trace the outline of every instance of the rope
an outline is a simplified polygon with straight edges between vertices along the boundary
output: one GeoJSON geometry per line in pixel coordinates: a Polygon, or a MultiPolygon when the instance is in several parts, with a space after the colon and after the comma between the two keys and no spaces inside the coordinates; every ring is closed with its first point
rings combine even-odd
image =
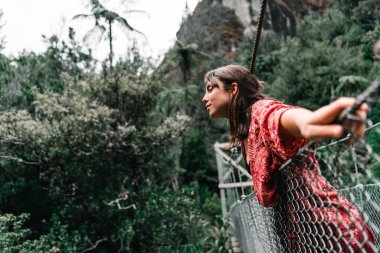
{"type": "Polygon", "coordinates": [[[253,75],[253,71],[255,66],[257,51],[259,44],[261,33],[263,26],[263,22],[266,9],[267,1],[268,0],[262,0],[261,3],[261,7],[259,16],[257,24],[257,28],[256,33],[252,54],[250,66],[250,71],[253,75]]]}

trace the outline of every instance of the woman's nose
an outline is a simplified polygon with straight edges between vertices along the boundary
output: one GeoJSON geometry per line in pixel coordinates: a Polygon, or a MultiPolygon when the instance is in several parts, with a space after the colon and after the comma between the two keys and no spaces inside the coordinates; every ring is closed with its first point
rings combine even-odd
{"type": "Polygon", "coordinates": [[[206,104],[208,100],[206,96],[206,93],[202,99],[202,102],[206,104]]]}

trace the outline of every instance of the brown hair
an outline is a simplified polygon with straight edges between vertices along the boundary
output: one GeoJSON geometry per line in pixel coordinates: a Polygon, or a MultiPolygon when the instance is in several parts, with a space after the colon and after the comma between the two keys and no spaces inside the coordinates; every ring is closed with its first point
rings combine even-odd
{"type": "Polygon", "coordinates": [[[247,138],[248,134],[251,116],[250,115],[250,108],[255,102],[266,97],[263,93],[263,83],[247,69],[238,65],[229,65],[209,71],[205,76],[205,83],[210,82],[210,83],[217,82],[213,79],[216,78],[222,82],[226,91],[230,91],[232,87],[232,83],[237,83],[238,87],[237,93],[231,97],[228,109],[228,119],[227,117],[230,133],[230,141],[231,147],[238,145],[238,142],[247,138]]]}

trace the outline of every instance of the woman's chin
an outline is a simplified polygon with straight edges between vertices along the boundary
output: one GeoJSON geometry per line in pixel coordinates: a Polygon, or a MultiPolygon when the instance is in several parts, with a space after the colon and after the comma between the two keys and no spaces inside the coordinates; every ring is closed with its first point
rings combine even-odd
{"type": "Polygon", "coordinates": [[[220,112],[222,111],[216,110],[212,110],[211,107],[208,111],[210,118],[225,118],[228,116],[224,114],[227,114],[225,113],[220,112]]]}
{"type": "Polygon", "coordinates": [[[211,111],[208,111],[210,117],[213,118],[217,118],[217,115],[214,113],[216,112],[214,112],[210,110],[211,111]]]}

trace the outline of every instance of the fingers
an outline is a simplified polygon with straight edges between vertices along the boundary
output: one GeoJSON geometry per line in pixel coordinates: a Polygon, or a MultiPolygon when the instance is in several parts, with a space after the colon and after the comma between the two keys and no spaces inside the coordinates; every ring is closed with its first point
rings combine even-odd
{"type": "Polygon", "coordinates": [[[358,138],[362,138],[364,137],[365,129],[365,124],[363,123],[354,123],[351,129],[351,133],[356,137],[358,138]]]}
{"type": "Polygon", "coordinates": [[[362,138],[364,137],[365,129],[366,125],[365,124],[367,116],[368,106],[367,104],[363,104],[356,112],[356,117],[357,115],[359,119],[360,117],[360,121],[354,121],[350,130],[354,136],[359,137],[357,138],[362,138]]]}
{"type": "Polygon", "coordinates": [[[369,107],[367,103],[363,103],[359,109],[357,110],[360,111],[367,113],[369,108],[369,107]]]}

